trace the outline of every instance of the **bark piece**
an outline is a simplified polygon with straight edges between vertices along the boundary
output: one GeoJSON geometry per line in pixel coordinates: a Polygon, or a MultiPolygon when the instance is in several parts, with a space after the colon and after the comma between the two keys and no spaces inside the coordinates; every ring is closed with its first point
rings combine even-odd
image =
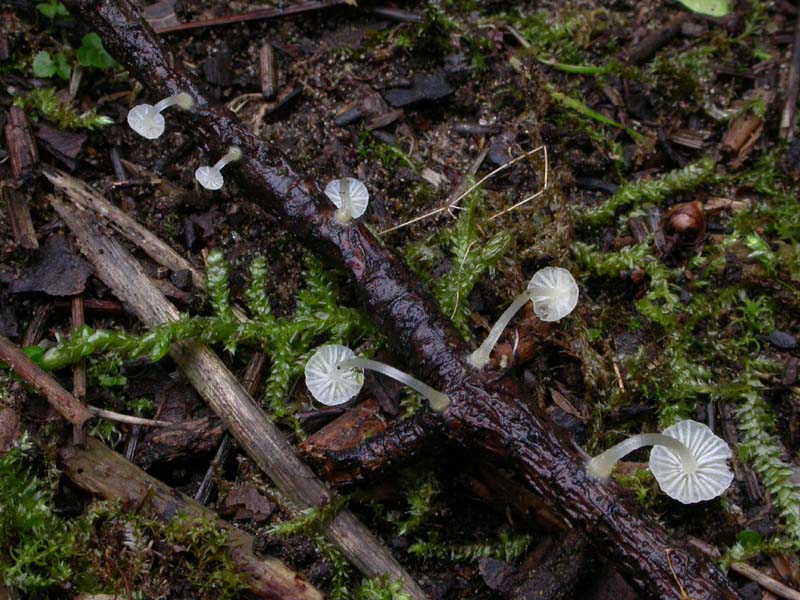
{"type": "Polygon", "coordinates": [[[53,296],[72,296],[83,293],[85,289],[85,284],[92,271],[91,265],[70,250],[64,238],[54,234],[48,238],[41,253],[39,260],[24,271],[22,275],[9,286],[9,292],[14,293],[23,293],[40,292],[53,296]]]}
{"type": "Polygon", "coordinates": [[[222,508],[223,514],[232,516],[234,520],[253,520],[258,523],[265,521],[271,516],[275,509],[275,505],[260,494],[255,486],[251,484],[247,484],[234,488],[226,495],[222,508]]]}
{"type": "Polygon", "coordinates": [[[230,542],[228,546],[232,558],[247,577],[250,590],[259,598],[274,600],[322,600],[322,594],[298,574],[287,567],[282,561],[271,557],[259,558],[252,552],[253,537],[246,533],[217,518],[214,514],[186,496],[152,477],[94,438],[88,438],[86,448],[66,447],[61,449],[58,456],[59,462],[66,475],[83,489],[107,499],[121,502],[126,506],[138,508],[163,520],[170,520],[180,515],[189,521],[200,519],[212,520],[229,535],[230,542]]]}
{"type": "Polygon", "coordinates": [[[535,569],[518,579],[514,590],[510,596],[513,600],[569,600],[575,597],[576,590],[590,570],[591,556],[591,547],[582,533],[572,530],[556,543],[554,548],[550,549],[544,559],[535,569]]]}
{"type": "MultiPolygon", "coordinates": [[[[278,428],[269,420],[259,406],[209,347],[199,342],[186,342],[172,346],[170,356],[181,367],[184,374],[248,454],[294,504],[301,508],[320,506],[330,501],[330,493],[297,456],[278,428]]],[[[115,240],[98,232],[91,215],[50,195],[50,202],[78,240],[81,249],[96,267],[99,278],[112,289],[117,297],[127,303],[142,321],[150,327],[180,318],[177,309],[161,295],[130,254],[115,240]]],[[[398,580],[415,600],[425,598],[424,593],[381,543],[353,514],[345,510],[325,526],[325,533],[347,558],[368,577],[385,576],[398,580]]]]}
{"type": "Polygon", "coordinates": [[[20,247],[28,249],[35,249],[39,247],[35,229],[32,222],[28,204],[28,197],[21,191],[6,186],[0,188],[0,192],[4,198],[6,207],[15,241],[20,247]]]}
{"type": "Polygon", "coordinates": [[[414,75],[411,86],[407,87],[398,87],[387,90],[384,95],[387,101],[396,108],[417,104],[422,102],[439,100],[452,94],[453,90],[448,83],[443,72],[437,72],[432,74],[426,74],[418,73],[414,75]]]}
{"type": "Polygon", "coordinates": [[[72,172],[77,166],[77,161],[83,149],[84,144],[88,138],[87,134],[60,130],[46,123],[43,122],[38,125],[35,135],[45,150],[55,158],[65,165],[72,172]]]}
{"type": "Polygon", "coordinates": [[[15,345],[4,336],[0,336],[0,362],[4,363],[27,383],[47,398],[48,402],[69,422],[77,426],[81,425],[92,416],[86,407],[60,386],[53,378],[34,363],[15,345]]]}
{"type": "MultiPolygon", "coordinates": [[[[187,74],[176,59],[169,54],[129,0],[107,0],[98,4],[90,0],[64,0],[66,5],[101,37],[107,50],[156,97],[186,90],[197,102],[191,114],[176,115],[212,152],[221,155],[230,144],[241,147],[244,159],[229,171],[243,192],[274,214],[282,225],[331,264],[345,269],[367,310],[399,356],[404,356],[412,373],[450,396],[451,404],[437,419],[449,441],[512,466],[526,485],[567,518],[590,533],[592,542],[617,563],[635,586],[651,597],[673,598],[680,595],[678,580],[694,600],[737,598],[734,589],[710,559],[695,554],[676,541],[642,512],[617,484],[592,478],[585,470],[586,455],[567,432],[553,424],[515,380],[492,371],[478,372],[465,361],[469,351],[450,321],[442,315],[429,294],[417,283],[398,257],[384,247],[361,223],[342,225],[335,220],[335,210],[316,184],[299,176],[281,152],[246,130],[229,110],[214,106],[194,79],[187,74]],[[669,561],[665,549],[671,549],[669,561]]],[[[254,433],[242,432],[248,448],[263,445],[254,433]]],[[[201,352],[191,367],[211,366],[201,352]]],[[[254,426],[264,416],[245,411],[254,426]]],[[[382,434],[369,441],[376,450],[380,446],[382,434]]],[[[205,373],[194,373],[204,384],[205,373]]],[[[397,456],[410,456],[408,448],[397,456]]]]}
{"type": "Polygon", "coordinates": [[[38,151],[32,133],[29,121],[24,111],[18,107],[10,106],[8,120],[5,126],[6,145],[10,160],[12,174],[14,178],[23,179],[31,179],[33,171],[39,161],[38,151]]]}
{"type": "Polygon", "coordinates": [[[0,455],[4,454],[8,448],[12,445],[19,432],[19,415],[16,409],[6,406],[0,407],[0,455]]]}
{"type": "Polygon", "coordinates": [[[183,457],[194,456],[200,453],[209,453],[214,451],[218,445],[224,433],[222,426],[214,419],[205,417],[174,424],[170,426],[149,431],[138,444],[136,456],[136,463],[147,469],[156,462],[168,462],[183,457]]]}
{"type": "Polygon", "coordinates": [[[274,97],[277,91],[278,84],[277,75],[277,67],[274,50],[267,41],[262,46],[259,54],[260,80],[262,93],[265,99],[270,100],[274,97]]]}

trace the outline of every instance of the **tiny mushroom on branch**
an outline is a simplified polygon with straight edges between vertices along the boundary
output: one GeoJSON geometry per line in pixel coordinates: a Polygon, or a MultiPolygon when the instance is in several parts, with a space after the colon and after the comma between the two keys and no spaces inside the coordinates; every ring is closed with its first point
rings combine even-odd
{"type": "Polygon", "coordinates": [[[308,361],[305,367],[305,378],[307,387],[315,399],[322,404],[333,406],[343,404],[357,395],[364,383],[363,369],[373,370],[407,385],[427,398],[433,410],[444,411],[450,403],[449,397],[411,376],[395,368],[376,361],[357,357],[348,347],[332,344],[320,347],[308,361]]]}
{"type": "Polygon", "coordinates": [[[545,267],[534,274],[525,290],[517,296],[491,329],[486,339],[468,358],[469,362],[477,368],[482,368],[489,363],[491,352],[498,341],[503,331],[517,312],[530,300],[533,304],[535,314],[543,321],[551,322],[560,320],[572,312],[577,304],[579,293],[579,289],[575,280],[568,270],[558,267],[545,267]]]}
{"type": "Polygon", "coordinates": [[[161,112],[174,105],[186,110],[191,109],[194,105],[194,100],[188,93],[179,93],[168,97],[160,101],[155,105],[146,104],[146,103],[135,106],[128,112],[127,121],[130,127],[138,134],[148,139],[156,139],[162,135],[165,129],[165,120],[161,112]]]}
{"type": "Polygon", "coordinates": [[[638,434],[623,441],[590,460],[586,469],[595,477],[608,478],[617,462],[628,453],[646,446],[654,446],[650,455],[649,468],[661,489],[669,496],[685,504],[700,502],[718,497],[729,487],[733,479],[733,473],[727,463],[732,454],[726,442],[717,436],[704,424],[691,420],[683,420],[665,429],[662,434],[638,434]]]}
{"type": "Polygon", "coordinates": [[[360,180],[349,177],[339,179],[335,179],[329,182],[325,189],[325,194],[337,208],[336,217],[339,222],[346,223],[363,215],[367,208],[369,199],[369,194],[367,188],[360,180]]]}
{"type": "Polygon", "coordinates": [[[224,156],[212,166],[202,166],[196,169],[195,176],[200,185],[209,190],[218,190],[222,188],[224,181],[221,171],[228,163],[240,160],[242,156],[241,149],[235,146],[230,148],[224,156]]]}

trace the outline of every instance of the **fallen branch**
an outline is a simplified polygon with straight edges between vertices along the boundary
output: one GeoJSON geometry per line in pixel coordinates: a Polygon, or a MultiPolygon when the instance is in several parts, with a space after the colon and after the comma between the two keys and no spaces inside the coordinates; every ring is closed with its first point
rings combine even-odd
{"type": "Polygon", "coordinates": [[[170,520],[179,515],[191,526],[192,522],[200,519],[213,522],[229,536],[228,548],[232,559],[245,575],[250,589],[256,597],[273,600],[322,600],[322,594],[308,582],[278,559],[271,557],[259,558],[252,551],[253,537],[220,519],[213,513],[188,497],[154,478],[94,438],[88,438],[85,447],[68,446],[61,449],[58,455],[59,463],[65,474],[81,488],[109,500],[120,501],[124,506],[136,507],[163,520],[170,520]]]}
{"type": "Polygon", "coordinates": [[[79,401],[65,390],[47,373],[34,363],[15,345],[7,338],[0,334],[0,363],[4,363],[20,377],[40,393],[45,396],[50,404],[68,421],[78,427],[93,416],[90,411],[79,401]]]}
{"type": "MultiPolygon", "coordinates": [[[[188,342],[174,345],[169,354],[198,392],[221,419],[239,444],[298,509],[323,506],[332,498],[326,487],[297,456],[282,434],[212,350],[204,344],[188,342]]],[[[149,327],[178,319],[179,313],[154,286],[131,255],[116,240],[98,232],[92,215],[76,205],[68,205],[52,195],[49,199],[56,211],[74,234],[82,251],[94,266],[98,277],[111,288],[116,296],[128,304],[136,315],[149,327]]],[[[399,581],[415,600],[425,598],[425,594],[397,562],[386,547],[349,511],[343,511],[325,527],[325,534],[354,565],[369,577],[383,576],[399,581]]],[[[71,199],[78,188],[72,186],[65,190],[71,199]]]]}
{"type": "MultiPolygon", "coordinates": [[[[363,224],[340,224],[334,216],[335,208],[323,195],[317,185],[300,177],[280,151],[247,131],[229,110],[215,105],[162,44],[129,0],[64,0],[69,9],[102,37],[106,49],[141,82],[155,99],[185,91],[195,99],[195,107],[185,115],[174,114],[215,156],[221,156],[229,146],[239,146],[244,158],[229,170],[232,178],[238,182],[243,192],[273,213],[285,228],[327,261],[347,271],[370,315],[399,354],[405,357],[416,376],[449,395],[452,402],[442,416],[445,436],[457,445],[473,448],[514,467],[526,484],[556,510],[586,531],[592,543],[620,564],[632,583],[647,596],[673,599],[684,592],[695,600],[737,598],[736,592],[710,559],[690,552],[640,511],[618,485],[592,478],[584,467],[587,457],[568,433],[551,422],[513,379],[490,371],[476,371],[466,361],[468,350],[450,321],[442,315],[427,292],[416,282],[397,256],[382,246],[363,224]]],[[[216,357],[194,345],[183,345],[172,353],[191,377],[203,380],[216,357]]],[[[273,428],[246,395],[237,390],[242,399],[236,405],[241,425],[273,428]]],[[[252,430],[243,432],[251,452],[266,445],[252,430]]],[[[232,419],[231,407],[208,400],[227,422],[232,419]]],[[[169,314],[149,315],[144,322],[161,322],[169,314]]],[[[293,480],[303,477],[296,472],[280,474],[293,480]]],[[[292,455],[292,464],[302,464],[292,455]]]]}

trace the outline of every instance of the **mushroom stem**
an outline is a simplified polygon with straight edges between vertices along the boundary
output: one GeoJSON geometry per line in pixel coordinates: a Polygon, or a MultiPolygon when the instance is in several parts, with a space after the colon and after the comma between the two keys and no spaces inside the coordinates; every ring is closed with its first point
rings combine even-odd
{"type": "Polygon", "coordinates": [[[240,148],[234,146],[229,149],[228,152],[215,163],[212,168],[213,170],[218,172],[222,170],[228,163],[236,161],[240,159],[242,155],[240,148]]]}
{"type": "Polygon", "coordinates": [[[468,360],[473,366],[479,369],[483,368],[489,363],[492,349],[494,348],[502,333],[516,313],[531,299],[529,291],[526,289],[515,298],[511,304],[503,313],[490,331],[487,337],[479,347],[469,355],[468,360]]]}
{"type": "Polygon", "coordinates": [[[589,461],[587,469],[590,474],[599,478],[609,478],[616,463],[629,453],[642,447],[659,445],[664,446],[674,451],[680,459],[685,470],[690,473],[696,470],[696,461],[689,448],[677,439],[663,434],[648,433],[635,435],[617,444],[589,461]]]}
{"type": "Polygon", "coordinates": [[[336,212],[336,220],[341,223],[346,223],[352,220],[352,203],[350,189],[350,180],[346,177],[340,181],[340,194],[342,205],[336,212]]]}
{"type": "Polygon", "coordinates": [[[154,106],[155,111],[159,113],[168,108],[174,105],[178,105],[181,108],[186,110],[190,109],[194,105],[194,101],[190,95],[186,93],[179,93],[161,100],[156,104],[154,106]]]}
{"type": "Polygon", "coordinates": [[[373,360],[360,358],[352,358],[343,361],[338,364],[337,368],[344,369],[357,368],[376,371],[386,376],[396,380],[413,389],[427,398],[433,410],[440,412],[446,409],[450,405],[450,400],[447,395],[436,390],[415,378],[395,368],[373,360]]]}

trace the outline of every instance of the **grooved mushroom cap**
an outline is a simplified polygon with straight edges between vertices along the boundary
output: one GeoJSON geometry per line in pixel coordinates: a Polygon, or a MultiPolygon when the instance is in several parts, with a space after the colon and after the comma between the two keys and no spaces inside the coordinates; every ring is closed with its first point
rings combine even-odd
{"type": "Polygon", "coordinates": [[[527,288],[534,306],[534,313],[543,321],[550,322],[559,320],[571,313],[577,304],[579,293],[579,289],[575,280],[568,270],[558,267],[546,267],[536,272],[530,281],[527,288]]]}
{"type": "Polygon", "coordinates": [[[660,487],[667,495],[685,504],[700,502],[718,497],[730,486],[734,475],[727,463],[732,454],[726,442],[717,436],[704,424],[691,420],[684,420],[666,429],[661,433],[680,441],[690,450],[696,461],[696,468],[690,472],[686,470],[677,453],[664,446],[656,445],[651,449],[649,467],[660,487]]]}
{"type": "Polygon", "coordinates": [[[162,114],[149,104],[141,104],[134,107],[128,112],[127,121],[130,127],[138,134],[148,139],[156,139],[162,135],[165,129],[165,120],[162,114]]]}
{"type": "Polygon", "coordinates": [[[347,347],[332,344],[320,347],[305,365],[305,379],[307,387],[316,400],[324,405],[333,406],[345,403],[358,394],[363,384],[363,373],[357,369],[339,369],[338,366],[342,361],[355,358],[354,352],[347,347]]]}
{"type": "MultiPolygon", "coordinates": [[[[369,193],[365,185],[359,180],[348,176],[350,201],[352,218],[357,218],[363,215],[367,208],[369,199],[369,193]]],[[[324,192],[337,208],[342,208],[343,202],[341,194],[341,186],[343,179],[334,179],[327,184],[324,192]]]]}
{"type": "Polygon", "coordinates": [[[202,187],[211,190],[218,190],[222,188],[224,183],[224,180],[220,170],[215,168],[212,166],[201,166],[196,169],[195,173],[195,177],[202,187]]]}

